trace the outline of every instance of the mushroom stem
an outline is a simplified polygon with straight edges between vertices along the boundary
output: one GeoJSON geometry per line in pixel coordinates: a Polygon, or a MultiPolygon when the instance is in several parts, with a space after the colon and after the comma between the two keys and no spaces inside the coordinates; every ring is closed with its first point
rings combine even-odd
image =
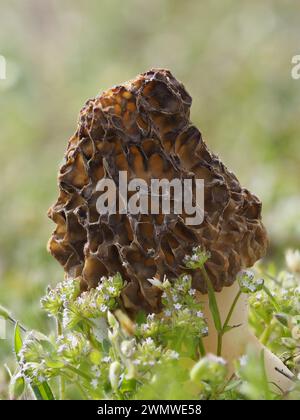
{"type": "Polygon", "coordinates": [[[207,320],[209,331],[209,335],[203,339],[206,352],[215,353],[219,350],[222,356],[228,361],[230,374],[233,372],[233,361],[244,355],[248,346],[254,348],[259,354],[264,348],[265,367],[267,376],[270,383],[274,383],[285,392],[294,384],[290,378],[294,376],[280,359],[269,350],[263,346],[250,330],[248,324],[248,296],[245,294],[239,294],[239,286],[236,281],[232,286],[223,288],[221,292],[215,294],[221,320],[223,325],[238,326],[223,334],[221,338],[221,350],[220,347],[220,335],[216,329],[209,305],[209,299],[208,295],[200,295],[199,300],[203,303],[205,316],[207,320]]]}

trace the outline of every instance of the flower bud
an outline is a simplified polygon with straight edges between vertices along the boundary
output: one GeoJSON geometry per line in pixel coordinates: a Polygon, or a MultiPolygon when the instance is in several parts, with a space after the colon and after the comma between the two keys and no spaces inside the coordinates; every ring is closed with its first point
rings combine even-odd
{"type": "Polygon", "coordinates": [[[117,324],[112,330],[108,330],[108,338],[111,343],[112,343],[117,339],[119,332],[119,328],[117,324]]]}
{"type": "Polygon", "coordinates": [[[152,278],[148,278],[147,280],[154,286],[162,290],[163,288],[163,283],[158,279],[154,277],[152,278]]]}
{"type": "Polygon", "coordinates": [[[255,280],[254,278],[254,274],[252,271],[248,270],[242,270],[242,271],[238,273],[237,278],[238,281],[240,286],[241,291],[246,294],[253,293],[254,293],[262,289],[264,285],[264,281],[263,279],[259,279],[255,280]]]}
{"type": "Polygon", "coordinates": [[[221,382],[224,378],[226,374],[227,370],[226,365],[226,361],[222,358],[216,356],[212,354],[208,354],[208,355],[198,361],[193,367],[190,373],[190,376],[193,382],[197,383],[201,381],[208,381],[221,382]]]}
{"type": "Polygon", "coordinates": [[[109,379],[112,387],[115,391],[118,388],[120,379],[121,371],[121,365],[118,361],[114,361],[110,366],[109,373],[109,379]]]}
{"type": "Polygon", "coordinates": [[[127,357],[131,357],[134,352],[135,348],[135,340],[133,339],[131,340],[124,340],[121,344],[121,352],[127,357]]]}
{"type": "Polygon", "coordinates": [[[109,311],[108,310],[107,315],[108,323],[110,327],[114,328],[114,327],[118,326],[118,323],[114,315],[109,311]]]}

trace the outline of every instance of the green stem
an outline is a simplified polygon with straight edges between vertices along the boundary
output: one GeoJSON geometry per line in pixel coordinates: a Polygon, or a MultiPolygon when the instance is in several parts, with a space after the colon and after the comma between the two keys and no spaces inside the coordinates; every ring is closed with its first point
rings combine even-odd
{"type": "Polygon", "coordinates": [[[92,379],[89,375],[82,371],[70,365],[66,365],[66,369],[67,368],[74,373],[80,376],[90,382],[92,379]]]}
{"type": "Polygon", "coordinates": [[[223,337],[226,332],[226,328],[227,328],[234,310],[239,298],[240,297],[242,293],[241,290],[239,290],[234,299],[229,311],[222,328],[222,331],[218,333],[217,350],[217,356],[220,356],[222,352],[222,345],[223,337]]]}
{"type": "MultiPolygon", "coordinates": [[[[59,381],[59,394],[60,400],[64,400],[65,398],[65,380],[63,376],[61,375],[60,374],[59,381]]],[[[57,336],[61,336],[63,333],[62,323],[58,317],[57,319],[57,336]]]]}
{"type": "Polygon", "coordinates": [[[210,279],[204,266],[200,268],[202,269],[201,270],[207,285],[209,301],[209,307],[212,314],[215,327],[219,334],[222,330],[222,326],[221,319],[217,303],[213,286],[210,279]]]}
{"type": "Polygon", "coordinates": [[[265,365],[264,349],[262,349],[260,355],[260,360],[261,364],[263,381],[264,394],[264,399],[269,400],[270,400],[270,393],[268,380],[266,372],[265,365]]]}
{"type": "Polygon", "coordinates": [[[206,355],[206,351],[204,346],[202,338],[200,336],[199,341],[199,348],[201,356],[204,357],[206,355]]]}
{"type": "Polygon", "coordinates": [[[234,299],[232,304],[225,321],[223,327],[223,332],[225,330],[228,325],[233,312],[238,301],[238,300],[242,293],[241,290],[239,290],[234,299]]]}
{"type": "Polygon", "coordinates": [[[25,333],[27,332],[26,328],[24,327],[16,320],[13,317],[9,316],[6,318],[15,325],[18,323],[19,328],[25,333]]]}
{"type": "Polygon", "coordinates": [[[218,332],[217,341],[217,356],[221,356],[222,350],[222,344],[223,334],[221,331],[219,334],[218,332]]]}
{"type": "Polygon", "coordinates": [[[263,289],[264,291],[268,296],[273,305],[275,310],[278,312],[280,311],[279,305],[278,304],[276,300],[268,288],[264,285],[263,284],[263,289]]]}
{"type": "Polygon", "coordinates": [[[270,337],[274,327],[276,320],[275,322],[273,318],[270,323],[264,330],[260,337],[260,340],[263,345],[266,345],[270,337]]]}

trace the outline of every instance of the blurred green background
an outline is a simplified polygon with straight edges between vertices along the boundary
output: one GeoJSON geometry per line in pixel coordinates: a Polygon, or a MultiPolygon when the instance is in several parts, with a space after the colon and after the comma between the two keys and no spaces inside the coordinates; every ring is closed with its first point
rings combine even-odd
{"type": "MultiPolygon", "coordinates": [[[[197,124],[209,146],[238,176],[242,184],[255,192],[263,200],[263,217],[271,238],[269,258],[280,259],[286,247],[298,247],[300,242],[300,168],[299,135],[300,82],[291,78],[291,57],[300,53],[300,2],[292,0],[253,0],[247,3],[236,0],[219,1],[179,0],[72,0],[0,0],[0,53],[7,59],[7,80],[0,80],[0,166],[1,170],[0,195],[1,228],[0,243],[0,302],[10,308],[18,319],[28,326],[48,331],[47,321],[39,308],[39,300],[47,284],[54,284],[62,279],[63,273],[57,262],[47,254],[46,244],[54,225],[46,218],[47,209],[57,198],[56,174],[69,137],[75,131],[78,112],[86,99],[151,67],[167,67],[184,83],[193,98],[192,119],[197,124]]],[[[0,370],[11,350],[10,340],[0,340],[0,370]]]]}

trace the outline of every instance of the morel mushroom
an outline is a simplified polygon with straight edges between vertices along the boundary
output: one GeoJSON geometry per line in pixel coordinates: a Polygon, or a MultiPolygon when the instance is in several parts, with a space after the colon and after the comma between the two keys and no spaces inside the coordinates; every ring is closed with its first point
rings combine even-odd
{"type": "MultiPolygon", "coordinates": [[[[60,194],[57,202],[49,211],[49,217],[58,225],[49,242],[49,251],[63,266],[67,275],[74,278],[80,276],[83,291],[94,287],[101,281],[101,277],[120,272],[127,284],[122,293],[123,308],[131,315],[142,309],[148,312],[159,312],[161,308],[161,291],[146,280],[155,277],[161,280],[166,276],[171,280],[187,270],[183,262],[185,256],[191,254],[193,247],[200,245],[210,252],[210,259],[206,262],[205,267],[222,304],[225,295],[232,295],[225,286],[232,286],[237,274],[242,268],[251,266],[266,253],[267,241],[266,232],[261,220],[261,203],[257,197],[241,186],[234,174],[227,169],[217,156],[209,151],[199,131],[190,121],[189,116],[192,99],[182,84],[178,82],[168,70],[153,69],[122,85],[117,86],[86,102],[81,112],[77,131],[69,141],[64,162],[59,173],[60,194]],[[185,224],[186,214],[176,214],[173,210],[168,214],[137,214],[117,212],[113,214],[98,214],[97,203],[100,193],[97,187],[99,180],[110,177],[119,189],[119,171],[126,171],[128,180],[141,177],[149,186],[151,179],[204,179],[204,221],[196,225],[185,224]]],[[[193,287],[204,294],[208,291],[206,283],[200,271],[191,271],[193,287]]]]}

